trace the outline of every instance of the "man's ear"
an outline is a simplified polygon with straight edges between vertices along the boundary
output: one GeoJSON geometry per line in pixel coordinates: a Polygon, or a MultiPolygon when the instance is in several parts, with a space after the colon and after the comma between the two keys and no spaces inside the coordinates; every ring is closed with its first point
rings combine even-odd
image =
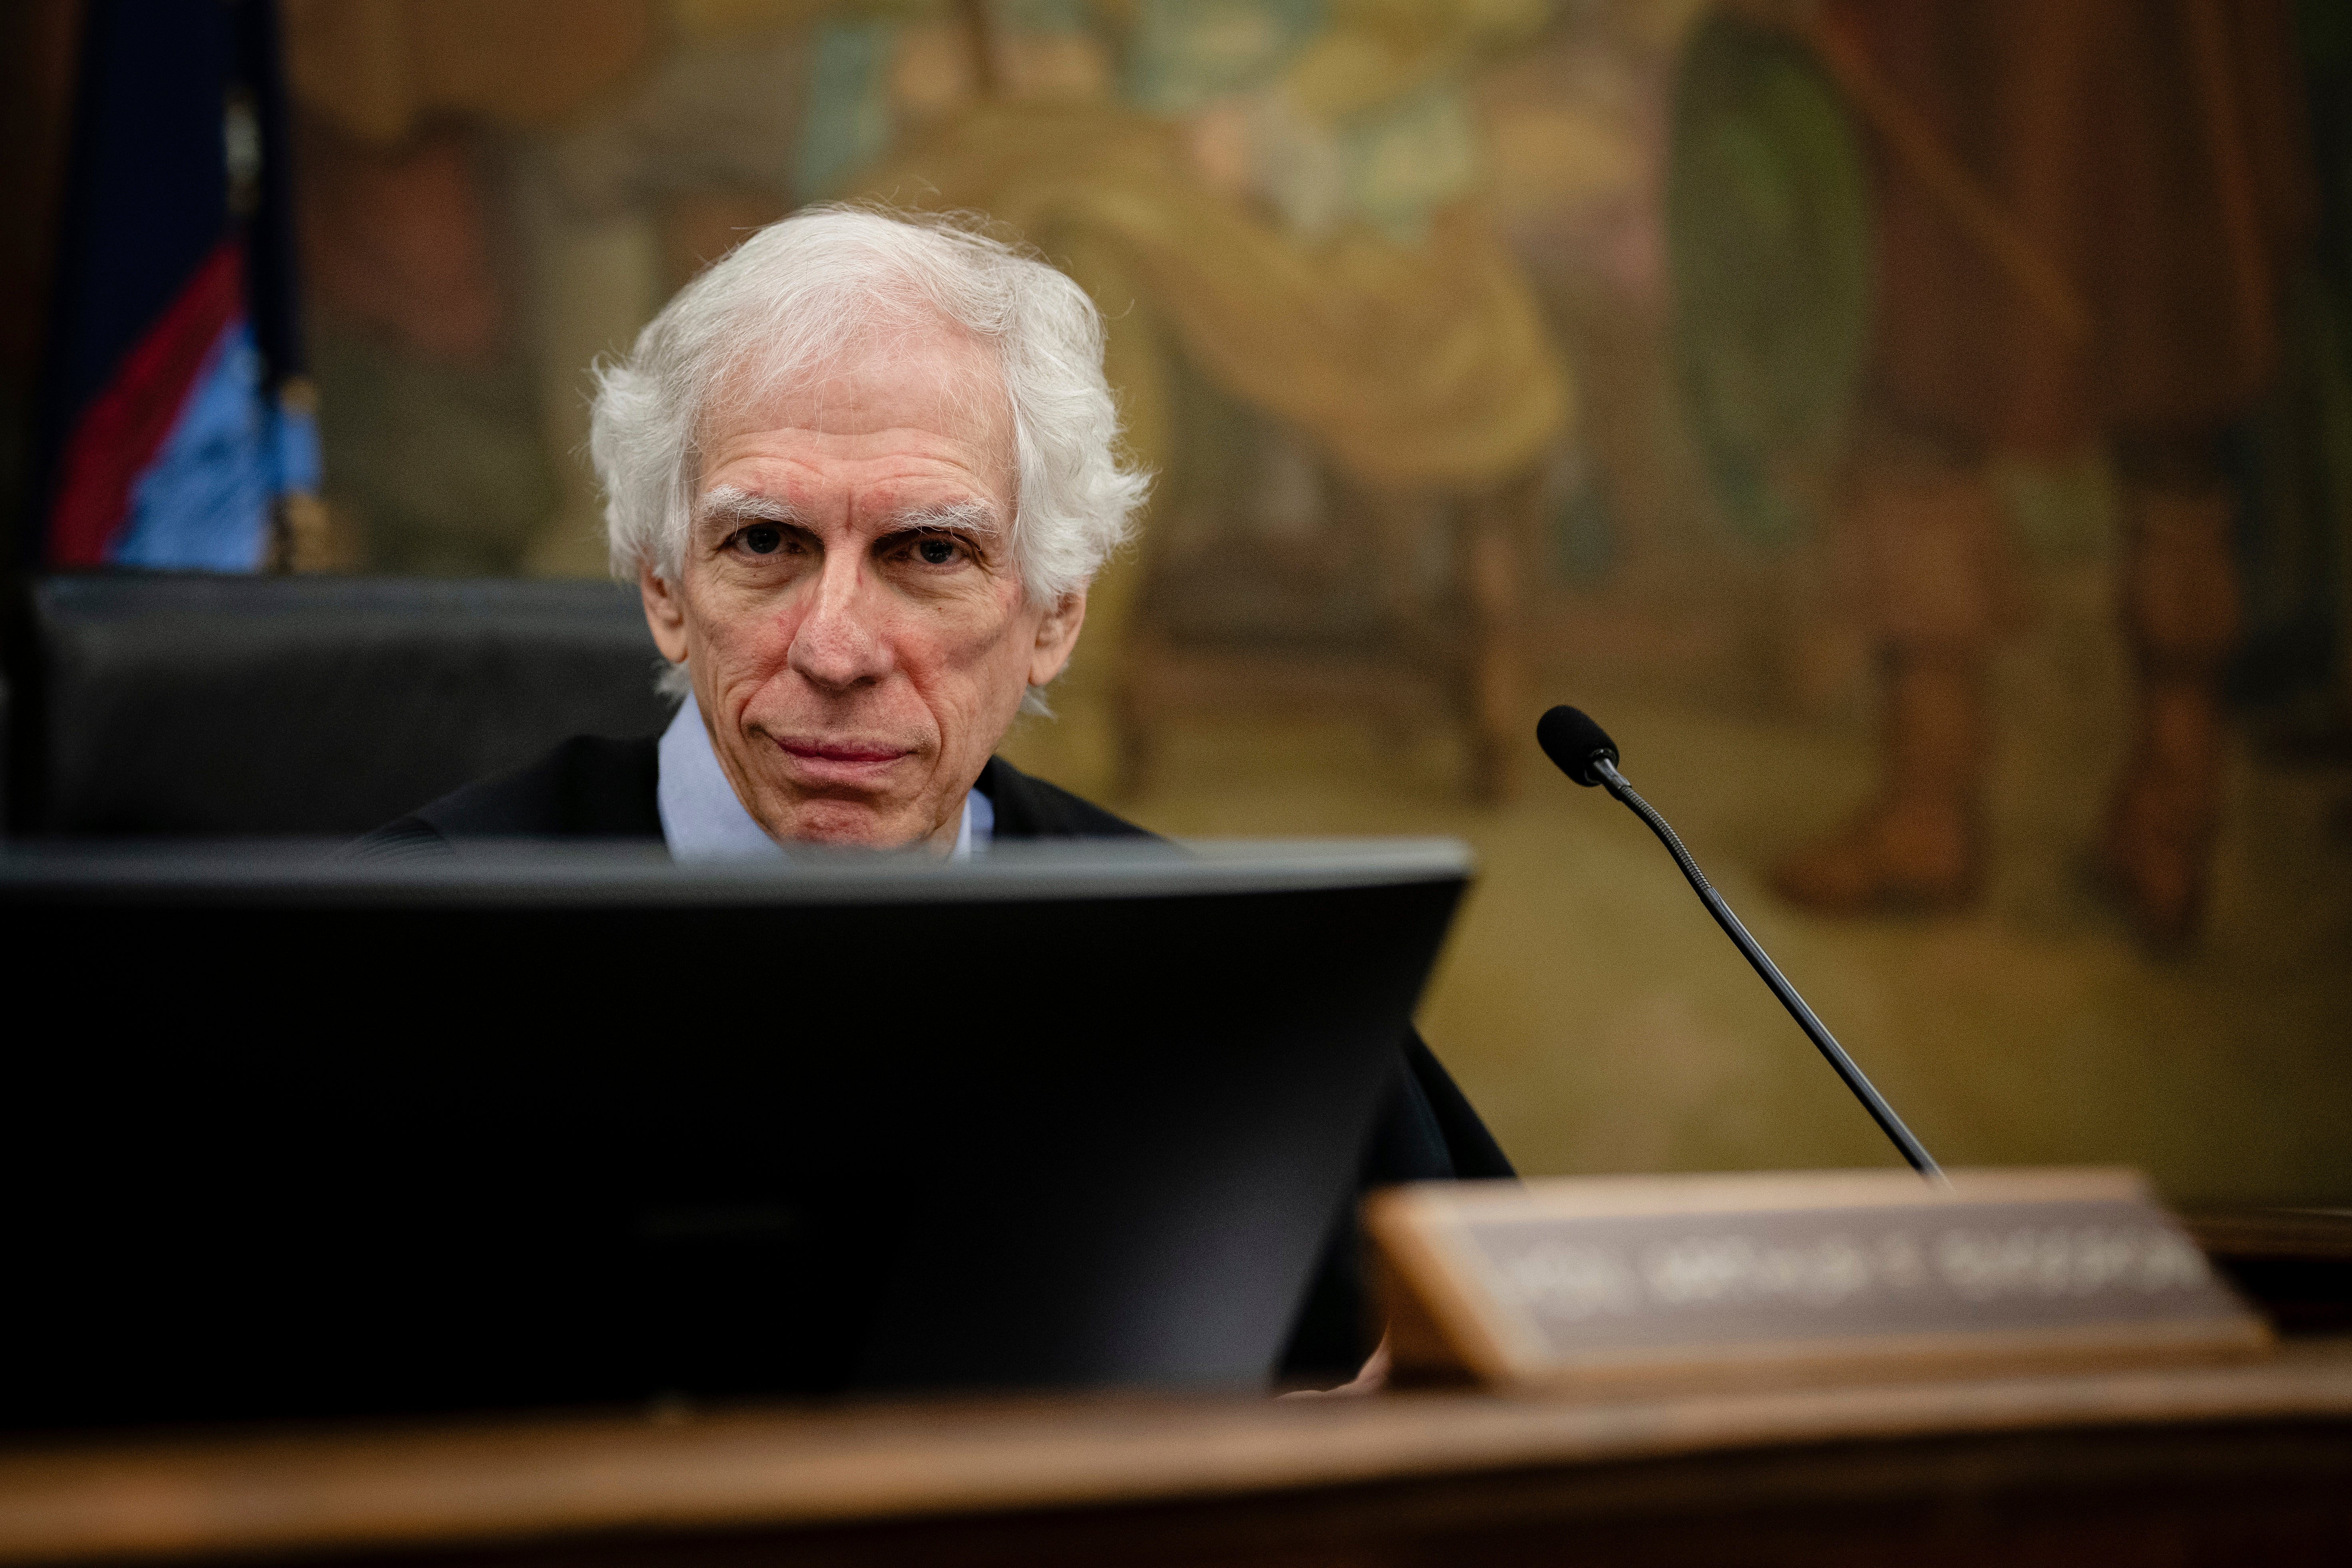
{"type": "Polygon", "coordinates": [[[649,627],[660,654],[672,664],[683,663],[688,655],[683,601],[676,588],[653,572],[649,565],[640,568],[641,598],[649,627]]]}
{"type": "Polygon", "coordinates": [[[1045,687],[1060,674],[1073,650],[1084,621],[1087,601],[1086,588],[1081,587],[1064,595],[1039,623],[1032,652],[1028,683],[1033,688],[1045,687]]]}

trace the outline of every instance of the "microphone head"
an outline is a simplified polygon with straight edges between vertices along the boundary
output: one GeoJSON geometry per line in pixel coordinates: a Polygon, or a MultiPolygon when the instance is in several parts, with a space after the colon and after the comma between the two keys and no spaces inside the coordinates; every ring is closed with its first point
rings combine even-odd
{"type": "Polygon", "coordinates": [[[1573,706],[1560,705],[1550,709],[1539,721],[1536,735],[1543,751],[1568,777],[1589,788],[1603,782],[1595,764],[1604,760],[1612,764],[1619,760],[1619,752],[1608,736],[1593,720],[1573,706]]]}

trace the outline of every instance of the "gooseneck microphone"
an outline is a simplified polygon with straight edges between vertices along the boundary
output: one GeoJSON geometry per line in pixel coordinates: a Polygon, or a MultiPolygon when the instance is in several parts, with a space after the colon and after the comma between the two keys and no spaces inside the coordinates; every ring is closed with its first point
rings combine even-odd
{"type": "Polygon", "coordinates": [[[1672,827],[1623,778],[1616,767],[1620,752],[1598,723],[1578,709],[1563,705],[1551,708],[1538,723],[1538,741],[1546,753],[1570,778],[1585,786],[1601,785],[1636,814],[1672,853],[1685,875],[1711,914],[1914,1170],[1935,1181],[1944,1180],[1939,1167],[1706,880],[1672,827]]]}

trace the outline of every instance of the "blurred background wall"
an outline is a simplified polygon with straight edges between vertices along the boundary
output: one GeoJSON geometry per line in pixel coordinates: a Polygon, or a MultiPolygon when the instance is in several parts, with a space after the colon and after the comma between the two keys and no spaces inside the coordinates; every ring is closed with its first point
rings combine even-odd
{"type": "MultiPolygon", "coordinates": [[[[303,290],[324,453],[327,566],[384,574],[599,575],[598,501],[583,455],[589,367],[750,229],[816,199],[977,210],[1080,279],[1104,309],[1131,445],[1161,476],[1140,544],[1106,572],[1055,721],[1024,721],[1012,755],[1160,830],[1189,834],[1454,833],[1478,846],[1486,873],[1423,1011],[1425,1031],[1531,1173],[1875,1163],[1888,1155],[1630,817],[1533,759],[1532,720],[1555,700],[1587,706],[1787,970],[1945,1162],[2129,1162],[2189,1203],[2352,1200],[2352,394],[2344,356],[2351,26],[2326,4],[1405,0],[283,0],[303,290]]],[[[5,330],[9,504],[23,500],[78,6],[12,9],[5,330]]]]}

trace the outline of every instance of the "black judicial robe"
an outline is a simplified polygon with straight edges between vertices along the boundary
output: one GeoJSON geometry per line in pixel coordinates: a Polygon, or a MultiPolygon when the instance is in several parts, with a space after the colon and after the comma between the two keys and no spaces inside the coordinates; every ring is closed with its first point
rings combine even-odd
{"type": "MultiPolygon", "coordinates": [[[[466,786],[365,837],[352,847],[356,858],[372,860],[446,856],[465,838],[659,839],[657,740],[618,741],[583,736],[567,741],[530,765],[466,786]]],[[[1515,1173],[1480,1118],[1417,1033],[1408,1028],[1394,1089],[1367,1150],[1360,1181],[1364,1189],[1411,1181],[1511,1177],[1515,1173]]],[[[1370,1352],[1364,1337],[1365,1293],[1352,1202],[1339,1215],[1283,1363],[1286,1377],[1350,1374],[1370,1352]]],[[[1146,837],[1149,831],[993,757],[977,782],[994,807],[995,839],[1146,837]]]]}

